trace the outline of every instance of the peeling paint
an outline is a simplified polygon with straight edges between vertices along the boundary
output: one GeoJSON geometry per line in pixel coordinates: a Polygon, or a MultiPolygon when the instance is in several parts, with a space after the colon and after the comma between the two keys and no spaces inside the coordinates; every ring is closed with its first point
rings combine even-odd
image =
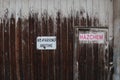
{"type": "MultiPolygon", "coordinates": [[[[110,11],[109,9],[112,5],[110,1],[108,0],[91,0],[93,1],[87,0],[35,0],[37,1],[31,0],[0,0],[0,53],[4,54],[0,56],[0,68],[0,76],[1,80],[9,79],[12,80],[22,80],[20,79],[27,80],[73,80],[73,65],[74,41],[74,29],[76,26],[79,27],[106,27],[110,29],[112,32],[112,8],[110,11]],[[44,36],[42,35],[47,36],[45,35],[52,36],[56,36],[57,38],[57,50],[51,51],[40,51],[36,50],[36,37],[39,36],[44,36]]],[[[110,55],[112,56],[113,52],[112,53],[113,48],[113,46],[111,50],[110,48],[110,55]]],[[[104,56],[104,55],[100,54],[100,59],[102,60],[104,56]]],[[[106,58],[110,57],[112,63],[112,59],[109,55],[105,55],[108,57],[106,58]]],[[[80,65],[77,61],[76,65],[78,66],[80,65]]],[[[84,65],[86,61],[86,58],[83,63],[84,65]]],[[[94,45],[94,47],[98,47],[98,45],[94,45]]],[[[91,46],[87,47],[91,49],[91,46]]],[[[83,55],[82,57],[83,59],[85,55],[83,55]]],[[[110,31],[111,35],[109,36],[113,36],[110,31]]],[[[108,69],[108,64],[106,68],[108,69]]],[[[99,51],[102,53],[102,50],[99,51]]],[[[106,46],[107,50],[108,46],[106,46]]],[[[91,80],[95,80],[97,79],[93,79],[91,80]]]]}

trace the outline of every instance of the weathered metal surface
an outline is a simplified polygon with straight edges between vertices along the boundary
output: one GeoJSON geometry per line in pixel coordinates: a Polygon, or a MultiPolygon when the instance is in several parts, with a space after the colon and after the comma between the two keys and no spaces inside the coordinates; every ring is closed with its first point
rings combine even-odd
{"type": "Polygon", "coordinates": [[[120,1],[118,0],[114,0],[114,80],[119,80],[120,78],[120,4],[119,6],[120,1]]]}
{"type": "Polygon", "coordinates": [[[109,46],[108,41],[108,30],[106,30],[102,29],[104,30],[93,28],[94,29],[90,28],[87,29],[83,28],[76,28],[76,33],[75,40],[74,44],[75,42],[74,48],[75,46],[74,59],[74,80],[89,80],[87,79],[92,80],[112,80],[113,68],[111,62],[113,61],[112,56],[113,58],[113,51],[111,46],[109,46]],[[105,31],[106,41],[105,39],[105,44],[91,43],[93,42],[88,43],[84,43],[80,42],[79,37],[79,31],[82,32],[93,32],[91,31],[96,32],[96,31],[98,32],[105,31]]]}
{"type": "MultiPolygon", "coordinates": [[[[81,27],[108,27],[110,32],[109,33],[112,38],[112,5],[112,1],[108,0],[35,0],[37,1],[31,0],[0,0],[0,76],[1,80],[73,80],[73,56],[75,51],[74,50],[74,29],[76,26],[81,27]],[[37,50],[36,47],[36,38],[39,36],[56,36],[57,42],[57,48],[56,50],[48,51],[37,50]],[[111,7],[111,10],[108,8],[111,7]]],[[[92,80],[97,80],[97,76],[98,74],[94,74],[93,71],[96,73],[98,72],[102,73],[102,71],[101,72],[93,66],[98,66],[98,63],[100,63],[101,71],[104,68],[103,65],[97,58],[102,58],[103,55],[99,55],[95,53],[98,49],[99,48],[93,48],[98,46],[97,44],[94,44],[90,45],[84,45],[83,49],[79,49],[84,51],[82,52],[80,51],[82,56],[78,56],[81,57],[85,58],[86,54],[83,54],[84,52],[86,48],[85,46],[89,46],[87,52],[91,52],[91,54],[88,55],[86,68],[84,67],[83,63],[85,62],[78,63],[83,67],[78,69],[83,71],[81,72],[83,73],[87,73],[91,75],[87,75],[86,79],[84,75],[79,78],[79,80],[89,80],[87,79],[89,78],[92,80]],[[89,71],[84,71],[89,69],[88,65],[91,65],[91,70],[89,71]],[[95,51],[93,56],[91,49],[95,51]],[[89,76],[94,76],[96,75],[96,77],[91,77],[89,76]],[[95,58],[94,60],[91,58],[95,58]]],[[[101,75],[98,77],[103,77],[106,75],[101,75]]],[[[102,53],[102,49],[100,53],[102,53]]],[[[112,51],[110,51],[111,53],[112,55],[112,51]]],[[[78,58],[81,59],[83,58],[78,58]]]]}

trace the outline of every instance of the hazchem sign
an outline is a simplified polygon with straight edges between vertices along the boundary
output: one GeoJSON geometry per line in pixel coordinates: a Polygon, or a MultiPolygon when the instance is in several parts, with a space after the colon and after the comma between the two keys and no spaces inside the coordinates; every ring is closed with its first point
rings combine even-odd
{"type": "Polygon", "coordinates": [[[103,32],[98,32],[92,33],[94,32],[91,32],[87,33],[79,33],[79,41],[83,43],[101,43],[99,44],[104,43],[105,39],[105,33],[103,32]]]}
{"type": "Polygon", "coordinates": [[[42,37],[37,37],[37,49],[40,50],[55,50],[56,48],[56,37],[54,36],[40,36],[42,37]]]}

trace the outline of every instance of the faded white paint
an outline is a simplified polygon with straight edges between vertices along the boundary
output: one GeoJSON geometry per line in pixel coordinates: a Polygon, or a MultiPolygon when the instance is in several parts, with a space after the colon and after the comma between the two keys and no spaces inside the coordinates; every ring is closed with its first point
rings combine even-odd
{"type": "MultiPolygon", "coordinates": [[[[108,40],[112,40],[113,38],[113,4],[112,0],[0,0],[0,18],[3,18],[6,13],[8,14],[8,18],[9,17],[12,15],[10,14],[14,14],[16,18],[16,22],[17,21],[19,17],[26,18],[28,18],[29,14],[29,12],[35,13],[39,13],[39,17],[40,17],[42,12],[43,14],[45,10],[49,13],[48,14],[53,16],[54,18],[56,15],[56,13],[59,9],[62,13],[62,16],[68,16],[69,13],[70,15],[72,10],[73,11],[72,14],[75,15],[77,11],[82,11],[83,13],[82,17],[87,18],[87,13],[92,19],[93,20],[95,16],[98,20],[99,19],[100,24],[97,24],[97,27],[108,27],[109,29],[109,33],[110,39],[108,40]]],[[[119,44],[120,40],[119,39],[120,35],[117,34],[120,34],[119,29],[120,31],[119,25],[120,27],[120,0],[113,0],[116,2],[114,3],[119,5],[116,5],[115,4],[114,12],[116,12],[114,18],[115,22],[114,23],[114,27],[116,27],[114,33],[115,31],[115,42],[114,47],[115,45],[115,49],[114,53],[117,53],[114,55],[119,55],[120,49],[120,42],[119,44]]],[[[115,71],[115,77],[118,74],[120,74],[120,72],[118,72],[119,67],[116,66],[120,64],[118,63],[114,66],[117,67],[115,71]]],[[[120,62],[119,61],[119,58],[116,60],[116,59],[114,60],[120,62]]],[[[81,15],[79,13],[79,15],[81,19],[81,15]]],[[[54,27],[55,29],[55,24],[54,27]]],[[[114,79],[117,80],[119,79],[114,79]]]]}
{"type": "Polygon", "coordinates": [[[46,10],[47,10],[50,15],[56,14],[55,13],[59,10],[61,10],[63,14],[64,15],[68,15],[68,13],[71,13],[71,10],[77,11],[84,10],[86,14],[87,12],[91,17],[95,17],[94,16],[99,18],[101,26],[105,26],[107,25],[108,27],[108,22],[107,22],[110,16],[112,16],[111,12],[112,10],[112,4],[111,0],[1,0],[0,5],[4,7],[1,7],[0,11],[1,13],[0,12],[1,16],[6,8],[7,9],[14,13],[16,12],[18,15],[16,16],[21,16],[19,15],[20,11],[22,12],[22,16],[27,17],[28,17],[29,11],[38,12],[40,15],[42,11],[43,13],[45,9],[46,10]],[[109,12],[108,10],[109,8],[109,12]]]}
{"type": "Polygon", "coordinates": [[[27,18],[28,18],[30,12],[33,13],[38,13],[39,16],[37,17],[41,17],[41,13],[44,13],[45,11],[50,15],[54,17],[56,17],[56,13],[59,9],[61,12],[63,17],[64,16],[68,16],[70,14],[74,15],[78,12],[82,11],[83,13],[83,15],[80,15],[79,13],[80,18],[82,17],[87,18],[87,13],[92,19],[92,21],[95,17],[96,18],[99,20],[99,25],[98,23],[96,27],[107,27],[109,28],[109,32],[110,40],[114,39],[113,38],[113,4],[112,0],[0,0],[0,17],[3,18],[4,14],[7,13],[9,18],[12,15],[10,14],[14,14],[16,18],[16,22],[18,19],[18,17],[27,18]],[[8,14],[7,12],[8,9],[8,14]]]}

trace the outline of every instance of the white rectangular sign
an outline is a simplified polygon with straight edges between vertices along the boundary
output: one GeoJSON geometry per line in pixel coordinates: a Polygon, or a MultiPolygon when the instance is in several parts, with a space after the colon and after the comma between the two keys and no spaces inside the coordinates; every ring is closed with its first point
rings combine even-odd
{"type": "Polygon", "coordinates": [[[89,33],[79,33],[79,41],[83,43],[99,43],[100,44],[105,42],[105,36],[104,32],[94,32],[96,33],[91,32],[89,33]]]}
{"type": "Polygon", "coordinates": [[[40,36],[42,37],[37,37],[37,49],[40,50],[55,50],[56,48],[56,36],[40,36]]]}

